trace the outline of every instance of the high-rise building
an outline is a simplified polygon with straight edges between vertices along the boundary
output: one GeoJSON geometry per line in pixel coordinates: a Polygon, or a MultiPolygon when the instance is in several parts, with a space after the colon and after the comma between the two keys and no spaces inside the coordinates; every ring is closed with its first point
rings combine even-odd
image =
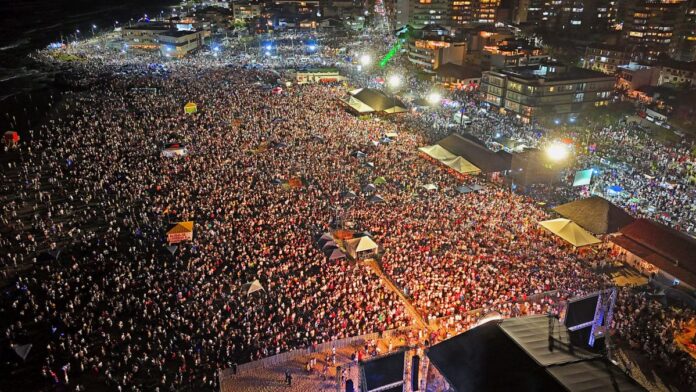
{"type": "Polygon", "coordinates": [[[426,72],[432,73],[436,71],[441,65],[449,63],[457,65],[463,65],[467,54],[467,43],[465,37],[449,35],[448,31],[436,25],[431,25],[419,30],[415,30],[409,38],[408,45],[408,60],[426,72]]]}
{"type": "Polygon", "coordinates": [[[512,19],[514,23],[522,25],[537,26],[541,28],[550,30],[555,28],[562,8],[563,0],[517,0],[513,9],[512,19]]]}
{"type": "Polygon", "coordinates": [[[667,53],[676,41],[675,30],[686,8],[686,0],[637,0],[631,4],[627,4],[626,15],[623,28],[626,43],[642,50],[647,60],[655,60],[660,54],[667,53]]]}
{"type": "Polygon", "coordinates": [[[450,0],[450,13],[453,26],[475,23],[492,23],[496,21],[496,12],[500,4],[500,0],[450,0]]]}
{"type": "Polygon", "coordinates": [[[610,100],[615,82],[615,77],[595,71],[573,67],[569,67],[560,63],[548,62],[530,66],[505,68],[501,70],[487,71],[483,72],[480,90],[483,101],[493,106],[519,115],[523,120],[528,121],[533,118],[548,116],[574,115],[590,107],[607,105],[610,100]]]}
{"type": "Polygon", "coordinates": [[[679,19],[675,28],[675,38],[670,49],[670,56],[676,60],[683,61],[696,61],[696,0],[691,0],[685,5],[685,9],[679,15],[679,19]]]}
{"type": "Polygon", "coordinates": [[[408,24],[416,28],[421,28],[428,25],[436,25],[450,27],[460,27],[473,24],[487,24],[496,22],[497,15],[501,0],[396,0],[396,15],[397,25],[401,26],[408,24]]]}
{"type": "Polygon", "coordinates": [[[581,30],[588,31],[609,29],[616,21],[617,5],[617,0],[516,0],[512,17],[513,23],[526,25],[537,26],[548,31],[555,30],[581,30]]]}
{"type": "Polygon", "coordinates": [[[449,12],[450,6],[450,0],[405,0],[397,2],[397,21],[399,25],[403,25],[408,24],[415,28],[419,29],[429,25],[450,26],[449,12]]]}

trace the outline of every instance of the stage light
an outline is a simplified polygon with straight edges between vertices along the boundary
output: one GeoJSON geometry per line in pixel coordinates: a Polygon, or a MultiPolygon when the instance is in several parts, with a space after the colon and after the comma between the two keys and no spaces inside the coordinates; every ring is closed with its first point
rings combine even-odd
{"type": "Polygon", "coordinates": [[[362,54],[359,60],[361,65],[364,67],[365,67],[369,66],[372,60],[370,55],[368,54],[362,54]]]}
{"type": "Polygon", "coordinates": [[[387,82],[390,88],[397,88],[401,86],[402,81],[400,76],[395,74],[388,77],[387,82]]]}
{"type": "Polygon", "coordinates": [[[549,158],[554,161],[560,161],[566,158],[569,154],[568,147],[560,143],[554,143],[546,148],[546,153],[549,158]]]}
{"type": "Polygon", "coordinates": [[[436,92],[431,92],[427,97],[427,101],[432,105],[438,105],[440,102],[442,98],[440,94],[436,92]]]}

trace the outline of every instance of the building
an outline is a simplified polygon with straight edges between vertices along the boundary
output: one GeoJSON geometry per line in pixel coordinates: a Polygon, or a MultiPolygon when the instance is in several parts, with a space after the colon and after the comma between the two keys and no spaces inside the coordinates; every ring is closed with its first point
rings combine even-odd
{"type": "Polygon", "coordinates": [[[494,46],[499,44],[504,41],[510,40],[514,40],[515,36],[515,32],[506,27],[497,27],[489,25],[483,25],[475,28],[461,30],[462,34],[466,36],[467,38],[468,49],[469,53],[480,52],[487,46],[494,46]]]}
{"type": "Polygon", "coordinates": [[[153,50],[159,48],[158,35],[166,32],[170,30],[170,24],[168,23],[150,22],[152,23],[147,23],[137,24],[133,26],[123,27],[121,31],[122,38],[130,48],[143,49],[149,49],[153,50]]]}
{"type": "Polygon", "coordinates": [[[679,14],[679,19],[675,28],[675,38],[670,49],[670,56],[674,59],[680,61],[696,61],[696,0],[692,0],[685,6],[685,11],[679,14]]]}
{"type": "Polygon", "coordinates": [[[548,55],[543,53],[542,48],[535,47],[524,42],[512,41],[504,41],[497,45],[485,46],[481,52],[480,57],[480,65],[483,70],[495,69],[518,66],[538,64],[549,59],[548,55]]]}
{"type": "Polygon", "coordinates": [[[657,86],[669,85],[684,88],[696,87],[696,62],[663,61],[658,63],[659,71],[657,86]]]}
{"type": "Polygon", "coordinates": [[[617,6],[618,0],[565,0],[562,5],[558,14],[558,19],[557,24],[560,28],[565,29],[584,31],[604,31],[609,29],[616,23],[617,6]]]}
{"type": "Polygon", "coordinates": [[[395,7],[396,21],[397,27],[402,27],[408,25],[410,22],[410,16],[411,0],[395,0],[395,7]]]}
{"type": "Polygon", "coordinates": [[[356,17],[363,14],[363,10],[361,6],[361,3],[354,0],[330,0],[327,6],[323,7],[322,12],[322,16],[337,17],[344,18],[350,16],[356,17]]]}
{"type": "Polygon", "coordinates": [[[558,116],[574,116],[588,107],[608,105],[614,87],[615,78],[599,72],[575,67],[569,67],[563,64],[555,62],[545,62],[538,65],[508,68],[494,71],[484,71],[481,82],[481,94],[482,100],[495,107],[500,108],[502,112],[510,112],[519,115],[523,120],[528,121],[535,117],[558,116]]]}
{"type": "Polygon", "coordinates": [[[617,66],[617,88],[625,90],[631,95],[636,91],[642,87],[651,86],[656,86],[660,70],[655,67],[638,64],[632,62],[626,65],[617,66]]]}
{"type": "Polygon", "coordinates": [[[449,63],[463,65],[465,61],[467,52],[467,45],[466,40],[449,35],[446,30],[438,26],[433,25],[416,31],[409,37],[408,46],[408,58],[411,63],[415,64],[425,71],[432,73],[442,64],[449,63]]]}
{"type": "Polygon", "coordinates": [[[252,19],[257,18],[261,16],[263,11],[263,6],[261,3],[247,2],[236,2],[232,3],[233,15],[235,19],[252,19]]]}
{"type": "Polygon", "coordinates": [[[318,83],[328,83],[341,81],[345,80],[345,77],[341,75],[337,69],[333,68],[315,68],[317,69],[298,70],[295,74],[295,79],[297,84],[318,83]]]}
{"type": "Polygon", "coordinates": [[[637,0],[627,5],[627,13],[624,23],[623,29],[627,45],[634,45],[644,51],[647,60],[655,60],[661,53],[668,53],[670,49],[676,43],[675,30],[681,18],[681,13],[685,12],[687,5],[686,0],[637,0]]]}
{"type": "Polygon", "coordinates": [[[496,20],[496,13],[500,4],[500,0],[452,0],[450,3],[450,7],[451,25],[454,26],[464,25],[474,23],[494,23],[496,20]]]}
{"type": "Polygon", "coordinates": [[[201,47],[203,43],[204,36],[204,32],[200,31],[170,31],[159,34],[157,38],[160,46],[160,51],[165,57],[181,58],[201,47]]]}
{"type": "Polygon", "coordinates": [[[602,31],[611,29],[617,20],[618,6],[618,0],[516,0],[512,12],[512,20],[514,24],[536,27],[547,31],[560,30],[595,31],[602,31]]]}
{"type": "Polygon", "coordinates": [[[643,273],[667,284],[685,286],[693,291],[696,287],[696,240],[681,232],[654,221],[643,219],[638,219],[632,223],[622,228],[619,235],[610,238],[612,245],[625,257],[625,261],[643,273]]]}
{"type": "Polygon", "coordinates": [[[595,44],[587,47],[586,48],[584,57],[582,58],[583,68],[599,71],[608,74],[616,74],[618,66],[629,64],[634,57],[633,53],[629,49],[624,46],[599,44],[595,44]]]}
{"type": "Polygon", "coordinates": [[[512,17],[513,23],[520,25],[525,25],[543,28],[544,29],[552,29],[556,27],[557,20],[561,10],[562,0],[517,0],[512,13],[512,17]]]}
{"type": "Polygon", "coordinates": [[[481,69],[477,67],[459,65],[450,63],[446,63],[438,67],[435,80],[445,88],[469,91],[474,91],[478,89],[480,84],[480,80],[482,75],[481,69]]]}
{"type": "Polygon", "coordinates": [[[400,27],[407,24],[417,29],[422,28],[428,25],[434,25],[445,26],[449,25],[450,19],[450,0],[405,0],[401,1],[397,0],[396,10],[397,16],[397,22],[400,27]]]}

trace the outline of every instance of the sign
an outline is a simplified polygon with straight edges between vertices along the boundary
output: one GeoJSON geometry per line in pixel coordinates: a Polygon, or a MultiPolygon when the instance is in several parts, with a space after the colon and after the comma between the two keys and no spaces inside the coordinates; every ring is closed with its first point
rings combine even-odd
{"type": "Polygon", "coordinates": [[[167,239],[170,244],[173,244],[185,241],[193,241],[193,231],[194,221],[187,221],[185,222],[180,222],[173,226],[167,233],[167,239]]]}
{"type": "Polygon", "coordinates": [[[573,183],[573,186],[585,186],[590,184],[593,172],[593,169],[587,169],[585,170],[580,170],[576,172],[573,183]]]}

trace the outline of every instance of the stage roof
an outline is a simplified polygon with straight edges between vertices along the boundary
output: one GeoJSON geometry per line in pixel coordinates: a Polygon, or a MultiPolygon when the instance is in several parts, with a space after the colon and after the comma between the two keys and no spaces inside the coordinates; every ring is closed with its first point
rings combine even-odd
{"type": "Polygon", "coordinates": [[[350,97],[347,102],[353,107],[358,106],[363,110],[360,112],[365,112],[365,107],[370,107],[374,112],[395,113],[400,113],[406,111],[405,104],[397,98],[393,96],[389,96],[379,90],[366,88],[350,91],[350,97]]]}
{"type": "Polygon", "coordinates": [[[602,234],[618,232],[622,228],[634,221],[632,217],[622,209],[602,197],[597,196],[593,196],[588,198],[578,200],[558,206],[554,210],[562,216],[573,221],[585,229],[595,234],[602,234]]]}
{"type": "Polygon", "coordinates": [[[637,392],[646,390],[628,377],[617,367],[602,358],[589,361],[585,361],[576,363],[550,367],[547,370],[566,390],[574,392],[619,391],[622,392],[637,392]]]}
{"type": "Polygon", "coordinates": [[[511,168],[512,155],[504,151],[494,152],[490,150],[486,147],[460,135],[454,133],[441,140],[436,143],[453,154],[463,158],[485,173],[500,172],[511,168]]]}
{"type": "Polygon", "coordinates": [[[567,391],[572,392],[603,391],[631,392],[644,390],[615,366],[597,355],[578,347],[570,348],[568,334],[557,319],[542,315],[492,321],[430,347],[426,353],[432,363],[457,392],[474,391],[480,392],[512,390],[517,391],[567,391]]]}
{"type": "Polygon", "coordinates": [[[564,363],[581,359],[595,358],[600,356],[575,347],[572,353],[563,347],[570,344],[570,336],[567,329],[560,324],[557,319],[553,319],[553,323],[549,327],[549,321],[547,317],[520,317],[508,319],[501,323],[500,328],[519,346],[533,358],[536,362],[542,366],[548,366],[553,364],[564,363]],[[559,343],[550,350],[549,337],[549,328],[553,333],[553,338],[559,343]]]}

